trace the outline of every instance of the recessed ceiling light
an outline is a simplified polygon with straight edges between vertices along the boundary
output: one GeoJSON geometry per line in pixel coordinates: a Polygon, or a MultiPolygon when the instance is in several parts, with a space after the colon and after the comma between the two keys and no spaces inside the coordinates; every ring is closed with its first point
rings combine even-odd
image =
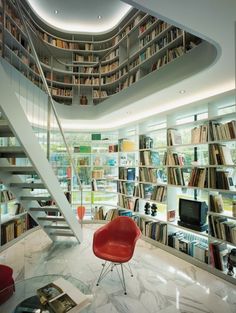
{"type": "Polygon", "coordinates": [[[54,10],[54,13],[57,14],[58,14],[58,10],[54,10]]]}
{"type": "Polygon", "coordinates": [[[182,94],[186,93],[186,90],[180,90],[179,93],[182,94]]]}
{"type": "Polygon", "coordinates": [[[102,19],[102,16],[100,15],[97,16],[98,19],[102,19]]]}

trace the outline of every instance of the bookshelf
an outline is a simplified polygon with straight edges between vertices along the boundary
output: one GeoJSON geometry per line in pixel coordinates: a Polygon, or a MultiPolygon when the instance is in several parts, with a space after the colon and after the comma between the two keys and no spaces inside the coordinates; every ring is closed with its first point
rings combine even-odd
{"type": "Polygon", "coordinates": [[[137,208],[134,208],[133,215],[142,232],[145,239],[162,248],[206,269],[215,274],[234,283],[235,279],[227,274],[227,260],[228,254],[236,245],[235,237],[236,225],[236,144],[236,125],[235,116],[236,108],[235,103],[225,107],[209,104],[188,113],[180,112],[171,114],[165,117],[165,122],[155,125],[159,130],[149,131],[153,126],[145,127],[141,123],[139,131],[139,182],[135,188],[134,194],[134,202],[138,201],[137,208]],[[179,216],[179,198],[206,202],[208,206],[207,219],[208,230],[200,232],[191,227],[186,228],[178,224],[179,216]],[[157,210],[152,206],[156,203],[157,210]],[[162,175],[157,175],[160,170],[162,175]]]}
{"type": "Polygon", "coordinates": [[[14,196],[14,195],[7,190],[4,185],[1,184],[0,197],[0,247],[10,243],[16,239],[21,237],[25,232],[32,228],[35,224],[27,213],[14,196]]]}
{"type": "MultiPolygon", "coordinates": [[[[165,65],[170,63],[175,59],[184,55],[201,43],[200,39],[176,27],[136,9],[132,10],[114,30],[106,34],[100,35],[67,34],[49,30],[46,25],[39,24],[33,14],[29,14],[25,6],[24,13],[30,25],[33,40],[38,54],[40,58],[42,67],[53,97],[56,101],[69,105],[76,104],[85,105],[92,104],[96,105],[113,95],[120,92],[138,81],[150,73],[159,69],[165,65]]],[[[14,2],[10,0],[6,0],[5,11],[3,6],[0,2],[0,40],[2,44],[2,55],[16,68],[34,83],[42,89],[42,82],[25,33],[16,8],[14,2]]]]}

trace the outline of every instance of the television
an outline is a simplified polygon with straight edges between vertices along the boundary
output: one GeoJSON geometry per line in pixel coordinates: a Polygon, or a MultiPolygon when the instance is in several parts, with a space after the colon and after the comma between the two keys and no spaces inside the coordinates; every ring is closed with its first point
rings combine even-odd
{"type": "Polygon", "coordinates": [[[178,224],[187,228],[190,228],[194,230],[201,231],[206,231],[208,227],[206,223],[206,219],[207,215],[208,207],[205,201],[200,201],[181,198],[179,200],[179,219],[178,224]]]}

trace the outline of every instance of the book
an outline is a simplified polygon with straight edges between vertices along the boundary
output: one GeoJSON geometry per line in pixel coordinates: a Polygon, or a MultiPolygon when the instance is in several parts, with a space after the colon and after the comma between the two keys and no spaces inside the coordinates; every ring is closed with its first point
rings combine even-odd
{"type": "Polygon", "coordinates": [[[77,288],[71,283],[63,278],[60,278],[38,289],[37,290],[37,294],[41,303],[44,305],[48,305],[53,312],[58,313],[64,313],[68,312],[72,313],[76,313],[78,312],[90,304],[92,301],[93,296],[84,294],[77,288]]]}
{"type": "Polygon", "coordinates": [[[177,129],[171,129],[171,128],[167,130],[167,142],[169,146],[180,145],[182,144],[182,137],[180,133],[177,129]]]}

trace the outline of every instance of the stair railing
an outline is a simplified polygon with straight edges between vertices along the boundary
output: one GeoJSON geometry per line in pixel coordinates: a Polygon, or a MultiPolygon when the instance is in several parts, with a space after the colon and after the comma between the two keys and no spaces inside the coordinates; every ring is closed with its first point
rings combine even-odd
{"type": "Polygon", "coordinates": [[[83,187],[81,181],[81,180],[77,171],[76,165],[73,159],[69,146],[67,142],[66,137],[61,124],[51,93],[46,79],[36,50],[29,30],[27,25],[26,20],[22,11],[21,4],[19,0],[15,0],[16,5],[18,10],[20,19],[25,31],[34,59],[42,81],[43,86],[48,97],[48,104],[49,104],[48,108],[47,131],[47,155],[49,159],[50,153],[50,149],[49,144],[51,131],[50,127],[51,121],[50,123],[51,118],[50,116],[52,112],[53,114],[56,122],[65,147],[66,151],[68,155],[69,161],[71,165],[79,187],[81,193],[81,197],[80,199],[82,205],[83,195],[83,187]]]}

